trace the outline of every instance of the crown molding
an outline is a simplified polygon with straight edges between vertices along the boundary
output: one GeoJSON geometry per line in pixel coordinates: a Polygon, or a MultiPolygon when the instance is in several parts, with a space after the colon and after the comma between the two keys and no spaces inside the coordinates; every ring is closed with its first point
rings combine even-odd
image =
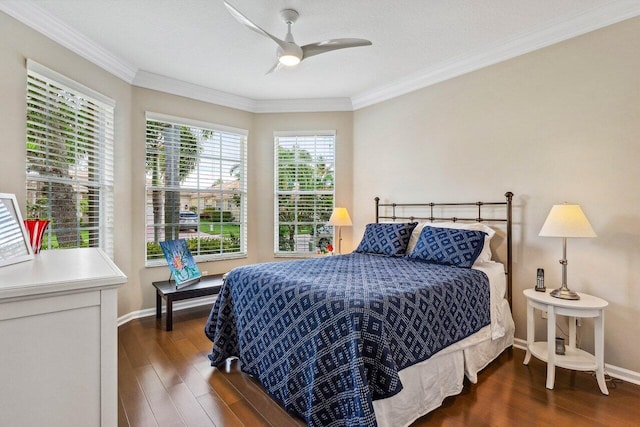
{"type": "Polygon", "coordinates": [[[189,83],[141,70],[104,48],[31,2],[16,0],[0,0],[0,10],[112,74],[133,85],[255,113],[352,111],[391,99],[417,90],[542,48],[604,27],[640,15],[640,0],[617,0],[568,20],[559,20],[548,25],[503,41],[474,54],[463,55],[409,75],[392,83],[357,94],[350,98],[256,100],[189,83]]]}
{"type": "Polygon", "coordinates": [[[353,111],[350,98],[327,98],[305,99],[259,100],[252,99],[213,89],[145,71],[140,69],[133,81],[132,85],[206,102],[254,113],[276,113],[309,112],[353,111]]]}
{"type": "Polygon", "coordinates": [[[0,5],[0,10],[19,21],[103,69],[128,83],[132,83],[137,71],[136,67],[111,52],[50,14],[32,2],[16,0],[1,0],[0,5]]]}
{"type": "Polygon", "coordinates": [[[253,112],[258,113],[275,113],[298,112],[324,112],[347,111],[353,111],[352,103],[350,98],[346,97],[342,98],[319,98],[297,99],[273,100],[259,100],[255,101],[255,108],[253,112]]]}
{"type": "Polygon", "coordinates": [[[554,22],[548,25],[503,41],[475,54],[464,55],[409,75],[392,83],[352,96],[352,103],[355,110],[379,103],[470,72],[528,53],[613,24],[640,15],[640,0],[622,0],[610,3],[605,6],[577,15],[573,19],[554,22]]]}
{"type": "Polygon", "coordinates": [[[193,99],[216,104],[223,106],[241,110],[251,112],[255,109],[255,101],[251,99],[221,91],[190,83],[142,70],[139,70],[132,83],[135,86],[146,88],[193,99]]]}

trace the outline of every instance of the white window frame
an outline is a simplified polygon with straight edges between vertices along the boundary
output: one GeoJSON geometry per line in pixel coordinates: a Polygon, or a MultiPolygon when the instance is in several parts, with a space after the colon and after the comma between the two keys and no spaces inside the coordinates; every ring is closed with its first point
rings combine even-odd
{"type": "MultiPolygon", "coordinates": [[[[37,89],[31,82],[31,78],[37,79],[45,83],[47,87],[53,86],[76,98],[89,101],[97,110],[98,136],[91,148],[95,160],[93,164],[98,169],[92,172],[98,178],[91,181],[88,177],[84,179],[77,173],[72,177],[66,178],[27,173],[26,182],[27,190],[30,183],[56,182],[76,186],[83,186],[88,185],[98,190],[98,241],[96,245],[89,241],[89,246],[97,246],[104,250],[111,259],[114,255],[114,119],[115,101],[104,95],[42,65],[27,58],[27,91],[37,89]]],[[[27,127],[27,137],[41,140],[38,149],[47,152],[48,129],[45,131],[27,127]]],[[[47,230],[49,241],[55,231],[55,227],[52,223],[47,230]]],[[[77,239],[80,240],[79,234],[81,229],[79,216],[77,220],[78,227],[68,229],[75,230],[78,234],[77,239]]],[[[47,203],[46,210],[47,219],[51,219],[51,203],[47,203]]],[[[41,106],[49,106],[55,99],[42,102],[41,106]]],[[[28,167],[30,161],[36,160],[27,154],[26,162],[28,167]]],[[[80,212],[80,198],[76,202],[76,211],[80,212]]],[[[78,120],[80,114],[67,116],[71,119],[78,120]]],[[[27,106],[27,119],[31,107],[27,106]]],[[[72,134],[73,138],[78,138],[78,134],[72,134]]]]}
{"type": "Polygon", "coordinates": [[[279,139],[283,137],[289,138],[329,137],[333,137],[333,159],[332,163],[333,173],[333,188],[330,193],[332,197],[332,205],[328,210],[327,221],[314,223],[314,228],[318,226],[325,226],[330,235],[331,244],[335,246],[334,228],[327,224],[329,218],[335,205],[336,175],[336,156],[337,134],[335,130],[329,130],[305,131],[278,131],[274,132],[274,256],[279,257],[304,257],[315,256],[316,252],[294,251],[280,251],[279,230],[280,226],[279,215],[279,195],[294,194],[292,193],[300,194],[313,195],[320,194],[325,195],[330,192],[324,191],[303,191],[299,192],[291,191],[282,191],[278,189],[279,168],[278,153],[279,143],[279,139]]]}
{"type": "MultiPolygon", "coordinates": [[[[247,153],[248,131],[244,129],[181,117],[147,111],[145,115],[145,135],[147,128],[147,121],[155,121],[173,124],[179,126],[191,127],[216,132],[241,136],[240,149],[241,164],[239,174],[241,178],[238,191],[241,195],[241,202],[239,210],[239,217],[236,222],[240,224],[240,252],[207,254],[201,255],[194,253],[193,255],[196,262],[214,261],[241,258],[247,257],[247,178],[247,153]]],[[[149,260],[147,254],[148,228],[154,226],[149,221],[147,213],[147,202],[148,192],[154,189],[164,191],[169,187],[163,186],[152,187],[147,180],[145,187],[145,230],[144,241],[145,267],[166,266],[164,257],[149,260]]],[[[180,188],[180,191],[191,191],[198,194],[198,202],[201,194],[209,194],[221,192],[222,190],[203,191],[197,188],[180,188]]],[[[145,136],[145,160],[146,162],[147,145],[145,136]]]]}

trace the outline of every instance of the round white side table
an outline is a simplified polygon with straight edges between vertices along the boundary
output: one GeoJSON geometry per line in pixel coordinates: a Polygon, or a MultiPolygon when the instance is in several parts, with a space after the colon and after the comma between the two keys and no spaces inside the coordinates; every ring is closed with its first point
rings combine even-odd
{"type": "Polygon", "coordinates": [[[528,364],[532,355],[547,363],[547,375],[546,388],[553,389],[555,378],[555,370],[556,366],[574,370],[587,371],[595,371],[598,384],[602,393],[608,395],[604,374],[604,310],[608,302],[600,298],[579,292],[580,300],[569,300],[561,299],[550,296],[550,290],[539,292],[532,289],[527,289],[522,292],[527,300],[527,349],[524,364],[528,364]],[[576,318],[594,318],[594,336],[595,356],[576,347],[576,318]],[[569,316],[569,344],[563,356],[555,353],[556,319],[558,315],[569,316]],[[534,308],[547,312],[547,342],[535,342],[535,323],[534,308]]]}

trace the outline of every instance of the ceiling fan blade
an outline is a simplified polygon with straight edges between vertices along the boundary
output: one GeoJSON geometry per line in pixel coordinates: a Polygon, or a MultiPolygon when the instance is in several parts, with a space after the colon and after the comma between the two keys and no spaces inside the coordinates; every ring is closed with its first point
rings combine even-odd
{"type": "Polygon", "coordinates": [[[282,66],[280,62],[279,61],[275,61],[277,62],[264,74],[266,75],[270,74],[279,70],[281,67],[282,66]]]}
{"type": "Polygon", "coordinates": [[[262,35],[271,39],[279,45],[282,49],[286,49],[290,44],[272,35],[260,27],[245,16],[238,10],[232,5],[225,0],[224,3],[228,10],[235,19],[248,28],[262,35]]]}
{"type": "Polygon", "coordinates": [[[355,38],[347,38],[343,39],[332,39],[302,46],[303,55],[303,59],[319,54],[345,48],[348,48],[372,45],[372,42],[368,40],[355,38]]]}

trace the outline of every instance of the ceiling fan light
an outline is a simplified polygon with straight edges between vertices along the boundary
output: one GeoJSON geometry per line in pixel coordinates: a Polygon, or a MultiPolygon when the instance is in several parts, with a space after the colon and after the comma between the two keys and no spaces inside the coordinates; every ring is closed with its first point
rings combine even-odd
{"type": "Polygon", "coordinates": [[[300,58],[297,56],[289,54],[284,54],[279,57],[279,61],[282,65],[289,66],[294,66],[300,63],[300,58]]]}

